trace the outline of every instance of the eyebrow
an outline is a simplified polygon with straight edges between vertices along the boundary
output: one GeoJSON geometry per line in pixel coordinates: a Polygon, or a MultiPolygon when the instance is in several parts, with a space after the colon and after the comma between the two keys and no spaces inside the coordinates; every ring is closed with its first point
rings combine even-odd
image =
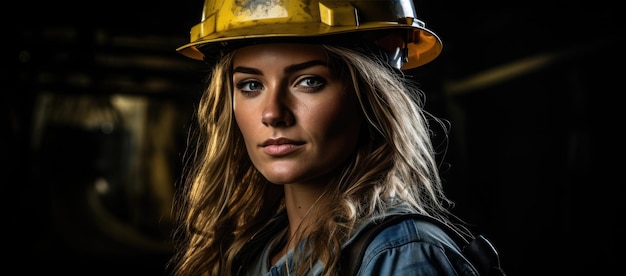
{"type": "MultiPolygon", "coordinates": [[[[320,65],[324,66],[328,66],[326,62],[321,60],[312,60],[303,63],[295,64],[286,67],[284,71],[288,73],[294,72],[300,70],[311,67],[320,65]]],[[[262,75],[262,72],[260,70],[253,68],[240,66],[233,69],[234,72],[238,72],[242,73],[253,74],[262,75]]]]}
{"type": "Polygon", "coordinates": [[[287,67],[286,67],[284,71],[288,73],[293,72],[307,68],[320,65],[325,66],[327,66],[327,63],[325,61],[319,60],[312,60],[310,61],[298,64],[291,65],[287,67]]]}

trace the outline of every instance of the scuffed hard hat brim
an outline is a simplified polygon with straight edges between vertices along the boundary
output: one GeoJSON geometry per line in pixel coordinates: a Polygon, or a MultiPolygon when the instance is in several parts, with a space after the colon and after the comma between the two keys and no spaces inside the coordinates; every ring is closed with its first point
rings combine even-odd
{"type": "Polygon", "coordinates": [[[407,62],[402,65],[403,70],[415,68],[430,62],[436,58],[442,52],[442,43],[438,36],[433,32],[421,26],[401,24],[389,22],[390,23],[375,22],[377,23],[368,23],[357,26],[336,26],[330,27],[324,24],[312,24],[308,23],[296,24],[300,26],[294,27],[293,23],[287,26],[281,24],[257,26],[249,26],[241,28],[226,30],[209,34],[183,46],[175,49],[180,53],[187,57],[198,60],[206,60],[205,53],[207,52],[214,54],[220,52],[219,49],[231,42],[244,43],[248,40],[253,41],[258,41],[263,39],[288,38],[317,38],[328,37],[351,33],[352,34],[361,34],[365,35],[374,32],[381,32],[405,29],[408,33],[408,39],[407,43],[408,53],[407,62]],[[294,29],[298,29],[298,33],[293,32],[294,29]]]}

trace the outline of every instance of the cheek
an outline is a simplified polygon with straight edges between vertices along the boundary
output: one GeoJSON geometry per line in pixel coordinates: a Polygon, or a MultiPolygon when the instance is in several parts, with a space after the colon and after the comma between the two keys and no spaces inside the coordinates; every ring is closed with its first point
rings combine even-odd
{"type": "Polygon", "coordinates": [[[250,109],[234,104],[233,107],[233,113],[235,121],[239,129],[242,134],[245,141],[248,141],[249,136],[255,132],[252,130],[253,126],[253,118],[254,118],[250,109]]]}
{"type": "Polygon", "coordinates": [[[358,138],[361,121],[361,117],[356,105],[354,102],[344,101],[337,101],[333,103],[321,106],[312,113],[313,115],[310,119],[311,124],[316,125],[320,132],[324,133],[325,139],[328,140],[333,140],[337,143],[350,145],[355,144],[358,138]]]}

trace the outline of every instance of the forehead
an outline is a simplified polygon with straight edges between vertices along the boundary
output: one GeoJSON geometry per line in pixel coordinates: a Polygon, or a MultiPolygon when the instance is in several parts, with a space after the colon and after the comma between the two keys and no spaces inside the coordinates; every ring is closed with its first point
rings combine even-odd
{"type": "Polygon", "coordinates": [[[235,50],[233,63],[236,67],[239,64],[253,62],[277,62],[284,61],[292,63],[297,63],[302,61],[315,60],[327,61],[327,56],[320,44],[288,43],[265,43],[241,47],[235,50]]]}

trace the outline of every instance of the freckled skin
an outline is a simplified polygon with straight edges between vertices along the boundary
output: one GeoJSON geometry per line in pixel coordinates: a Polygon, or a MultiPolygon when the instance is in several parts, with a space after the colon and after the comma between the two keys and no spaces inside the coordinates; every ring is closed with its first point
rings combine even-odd
{"type": "Polygon", "coordinates": [[[235,71],[232,79],[235,86],[233,108],[237,124],[244,138],[249,155],[254,165],[269,181],[278,184],[324,185],[329,173],[339,167],[355,149],[362,120],[354,92],[349,83],[334,76],[325,65],[327,58],[320,46],[299,44],[259,44],[238,49],[235,55],[233,67],[235,71]],[[276,153],[285,148],[292,148],[286,155],[273,155],[260,144],[271,138],[284,138],[294,141],[294,146],[274,147],[276,153]],[[253,86],[246,86],[255,88],[255,93],[250,95],[244,94],[238,84],[253,81],[253,86]],[[290,71],[286,71],[287,67],[318,60],[322,62],[290,71]],[[322,85],[310,90],[309,83],[322,85]],[[247,68],[245,72],[239,72],[237,68],[247,68]]]}

